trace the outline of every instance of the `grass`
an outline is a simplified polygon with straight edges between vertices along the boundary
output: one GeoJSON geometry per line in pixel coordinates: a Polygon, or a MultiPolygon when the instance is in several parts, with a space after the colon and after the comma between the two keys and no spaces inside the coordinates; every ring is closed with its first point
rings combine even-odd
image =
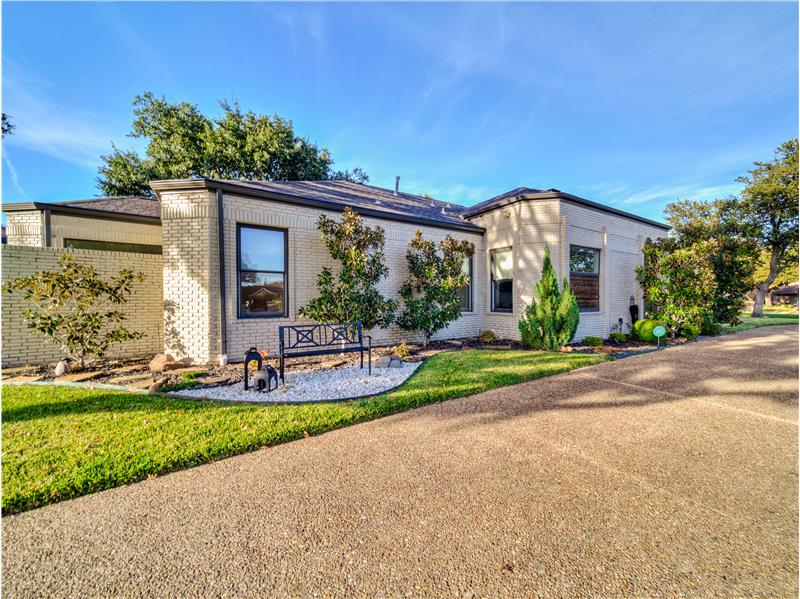
{"type": "Polygon", "coordinates": [[[744,313],[739,316],[743,322],[736,326],[727,325],[723,325],[721,333],[735,333],[749,330],[766,326],[787,325],[798,325],[798,314],[765,314],[760,318],[756,318],[744,313]]]}
{"type": "Polygon", "coordinates": [[[471,350],[434,355],[400,388],[371,398],[348,402],[298,405],[266,405],[238,404],[173,398],[132,393],[53,386],[4,386],[2,401],[2,508],[5,515],[141,480],[148,477],[320,433],[424,405],[563,372],[604,361],[607,356],[518,351],[471,350]]]}

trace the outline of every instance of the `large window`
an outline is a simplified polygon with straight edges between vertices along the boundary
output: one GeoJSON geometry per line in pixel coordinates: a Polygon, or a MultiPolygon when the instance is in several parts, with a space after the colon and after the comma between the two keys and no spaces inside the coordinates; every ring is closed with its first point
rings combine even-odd
{"type": "Polygon", "coordinates": [[[491,309],[495,312],[512,312],[513,308],[513,253],[511,248],[491,250],[491,278],[492,296],[491,309]]]}
{"type": "Polygon", "coordinates": [[[600,250],[592,248],[577,246],[570,246],[570,285],[576,297],[580,310],[586,312],[599,311],[600,305],[600,282],[599,278],[600,264],[600,250]]]}
{"type": "Polygon", "coordinates": [[[111,242],[95,240],[73,239],[64,239],[64,248],[108,251],[138,253],[151,254],[162,254],[162,247],[158,245],[130,243],[111,242]]]}
{"type": "Polygon", "coordinates": [[[458,293],[460,301],[460,308],[462,312],[471,312],[473,308],[472,307],[472,257],[466,256],[462,265],[462,272],[468,276],[468,284],[458,289],[458,293]]]}
{"type": "Polygon", "coordinates": [[[285,316],[287,311],[287,235],[285,230],[239,225],[238,232],[239,318],[285,316]]]}

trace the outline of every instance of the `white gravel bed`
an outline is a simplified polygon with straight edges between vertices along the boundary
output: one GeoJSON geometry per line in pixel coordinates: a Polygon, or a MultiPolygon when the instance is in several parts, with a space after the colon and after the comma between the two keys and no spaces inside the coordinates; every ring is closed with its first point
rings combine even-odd
{"type": "Polygon", "coordinates": [[[170,394],[188,397],[199,397],[222,400],[272,403],[277,402],[301,402],[335,400],[352,398],[379,393],[400,385],[418,368],[421,362],[404,362],[400,368],[373,368],[371,377],[367,368],[349,367],[286,374],[286,385],[270,392],[258,392],[252,389],[245,391],[242,381],[232,385],[178,391],[170,394]]]}

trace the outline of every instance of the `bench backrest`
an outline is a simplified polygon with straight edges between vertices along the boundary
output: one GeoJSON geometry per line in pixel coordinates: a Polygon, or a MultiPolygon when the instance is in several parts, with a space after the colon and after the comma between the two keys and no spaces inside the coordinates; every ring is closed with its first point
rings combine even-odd
{"type": "Polygon", "coordinates": [[[280,345],[283,350],[300,349],[306,349],[341,346],[361,346],[363,342],[362,328],[361,321],[338,324],[323,324],[284,326],[279,327],[279,333],[280,345]]]}

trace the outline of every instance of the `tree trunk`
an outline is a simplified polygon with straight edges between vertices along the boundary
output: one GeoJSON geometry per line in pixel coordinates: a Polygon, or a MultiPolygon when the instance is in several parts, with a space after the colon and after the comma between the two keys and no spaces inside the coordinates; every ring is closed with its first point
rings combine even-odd
{"type": "Polygon", "coordinates": [[[774,246],[771,250],[770,261],[770,268],[769,273],[766,279],[757,283],[753,292],[754,296],[754,304],[751,316],[759,318],[763,316],[763,308],[765,300],[771,286],[779,272],[779,265],[781,257],[781,250],[774,246]]]}

